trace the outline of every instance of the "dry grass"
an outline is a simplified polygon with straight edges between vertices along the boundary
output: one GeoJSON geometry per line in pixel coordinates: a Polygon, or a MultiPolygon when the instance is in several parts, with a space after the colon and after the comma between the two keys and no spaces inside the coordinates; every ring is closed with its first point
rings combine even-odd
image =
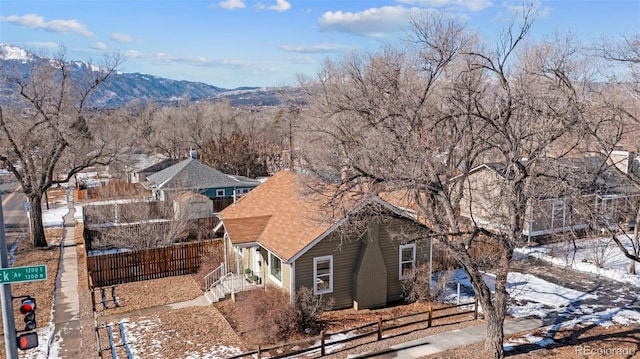
{"type": "MultiPolygon", "coordinates": [[[[375,334],[348,343],[338,352],[326,358],[344,358],[350,353],[362,353],[386,348],[391,345],[397,344],[415,337],[435,334],[479,324],[478,322],[473,320],[473,314],[468,314],[441,319],[435,319],[431,328],[425,329],[428,324],[424,323],[393,330],[387,330],[383,333],[386,339],[377,343],[375,334]],[[410,333],[413,337],[409,338],[406,333],[410,333]]],[[[377,323],[379,318],[386,319],[410,314],[423,313],[429,310],[430,305],[434,308],[445,307],[443,303],[418,303],[406,304],[402,303],[385,308],[360,310],[348,309],[332,311],[324,313],[322,318],[326,325],[325,331],[328,335],[347,331],[368,324],[377,323]]],[[[249,306],[254,305],[247,301],[253,297],[244,292],[236,294],[236,302],[229,300],[213,304],[225,317],[242,339],[244,344],[254,351],[259,345],[264,348],[277,345],[282,343],[260,341],[261,336],[255,334],[251,325],[247,325],[241,313],[249,306]]],[[[292,346],[305,347],[302,342],[314,342],[318,337],[300,333],[287,338],[286,343],[296,343],[292,346]]],[[[435,317],[455,312],[456,308],[436,313],[435,317]]],[[[424,320],[426,316],[413,318],[412,320],[424,320]]],[[[368,327],[365,331],[373,331],[376,327],[368,327]]]]}
{"type": "Polygon", "coordinates": [[[168,304],[176,303],[191,300],[203,295],[198,284],[189,274],[183,276],[169,277],[144,281],[127,283],[116,285],[116,294],[119,299],[120,307],[115,307],[112,297],[110,287],[105,287],[105,292],[108,308],[105,309],[101,300],[101,294],[100,290],[96,289],[95,294],[95,306],[99,316],[107,316],[151,308],[164,306],[168,304]]]}
{"type": "Polygon", "coordinates": [[[217,310],[211,306],[204,307],[175,309],[170,311],[163,311],[141,316],[134,316],[124,319],[130,348],[135,357],[146,358],[177,358],[199,357],[205,354],[217,354],[223,357],[244,351],[244,346],[236,334],[229,328],[227,323],[217,310]]]}

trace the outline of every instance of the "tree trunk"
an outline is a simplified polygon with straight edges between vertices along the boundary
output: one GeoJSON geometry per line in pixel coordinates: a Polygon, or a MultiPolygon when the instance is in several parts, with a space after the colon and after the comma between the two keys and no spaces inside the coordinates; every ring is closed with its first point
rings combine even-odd
{"type": "MultiPolygon", "coordinates": [[[[636,210],[636,215],[634,229],[633,237],[631,241],[632,245],[633,256],[638,259],[638,252],[640,248],[640,210],[636,210]]],[[[636,261],[631,259],[629,269],[629,274],[636,275],[636,261]]]]}
{"type": "MultiPolygon", "coordinates": [[[[484,347],[487,357],[492,358],[501,359],[505,357],[503,345],[504,339],[504,322],[507,311],[507,307],[509,295],[507,288],[508,273],[513,252],[512,250],[505,250],[498,262],[496,267],[495,290],[492,296],[484,283],[486,292],[478,297],[483,308],[483,311],[487,325],[486,332],[486,337],[484,347]]],[[[477,286],[480,287],[480,282],[477,286]]]]}
{"type": "Polygon", "coordinates": [[[504,317],[500,318],[496,313],[492,313],[486,317],[487,321],[486,337],[484,346],[486,354],[491,358],[501,359],[504,358],[504,347],[503,349],[504,333],[503,329],[504,323],[504,317]]]}
{"type": "Polygon", "coordinates": [[[48,245],[45,235],[42,217],[42,209],[41,205],[42,199],[42,195],[38,194],[30,194],[28,197],[31,205],[30,208],[30,220],[33,242],[34,240],[34,247],[47,247],[48,245]]]}
{"type": "MultiPolygon", "coordinates": [[[[635,238],[631,241],[633,241],[632,246],[632,253],[635,258],[638,258],[638,246],[637,248],[638,242],[638,240],[639,239],[635,238]]],[[[629,270],[629,274],[635,275],[637,274],[636,269],[636,261],[634,260],[630,260],[629,270]]]]}

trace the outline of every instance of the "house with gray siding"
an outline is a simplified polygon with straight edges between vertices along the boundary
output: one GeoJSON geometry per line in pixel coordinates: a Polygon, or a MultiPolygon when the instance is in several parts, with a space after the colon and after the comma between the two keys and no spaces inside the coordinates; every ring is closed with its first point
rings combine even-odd
{"type": "Polygon", "coordinates": [[[244,195],[260,184],[260,182],[246,177],[225,174],[193,158],[188,158],[176,164],[148,176],[143,185],[146,189],[152,190],[152,200],[168,201],[185,192],[192,192],[204,195],[214,200],[214,209],[219,210],[231,203],[236,199],[244,195]]]}
{"type": "Polygon", "coordinates": [[[382,307],[403,298],[402,282],[412,278],[418,265],[429,260],[429,246],[425,227],[414,220],[407,210],[395,206],[372,194],[368,200],[356,203],[345,216],[337,219],[322,215],[329,211],[303,184],[305,175],[284,170],[274,175],[234,204],[220,212],[227,245],[227,264],[229,269],[240,274],[247,268],[267,286],[280,288],[289,294],[293,304],[296,290],[302,287],[312,288],[314,294],[334,298],[334,309],[352,308],[360,309],[382,307]],[[353,217],[358,217],[358,223],[351,221],[353,217]]]}

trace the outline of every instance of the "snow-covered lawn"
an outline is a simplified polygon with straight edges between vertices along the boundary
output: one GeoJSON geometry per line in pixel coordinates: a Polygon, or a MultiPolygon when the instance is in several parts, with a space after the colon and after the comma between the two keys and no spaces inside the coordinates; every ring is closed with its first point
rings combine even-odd
{"type": "MultiPolygon", "coordinates": [[[[521,255],[530,256],[544,260],[558,266],[570,268],[574,270],[591,273],[618,281],[635,285],[640,287],[640,275],[634,275],[628,274],[628,269],[630,260],[626,258],[611,238],[596,238],[596,239],[575,240],[575,249],[572,243],[567,242],[538,246],[520,248],[516,250],[516,255],[521,255]]],[[[631,245],[627,236],[620,236],[620,241],[624,244],[626,249],[631,251],[631,245]]],[[[638,263],[638,273],[640,273],[640,263],[638,263]]]]}
{"type": "MultiPolygon", "coordinates": [[[[552,334],[561,329],[572,328],[582,325],[593,324],[606,327],[616,324],[633,325],[640,323],[640,311],[635,307],[631,307],[635,303],[626,303],[624,299],[614,300],[607,303],[599,303],[597,293],[587,293],[555,284],[529,274],[514,272],[508,274],[508,282],[507,287],[512,300],[508,310],[510,315],[517,317],[533,316],[545,319],[554,318],[552,325],[542,328],[544,336],[528,335],[505,342],[505,349],[510,350],[517,344],[528,343],[544,347],[553,343],[552,334]]],[[[636,294],[640,299],[640,275],[628,274],[629,261],[610,238],[578,240],[574,243],[560,243],[530,247],[518,248],[515,253],[516,260],[529,256],[546,261],[560,268],[594,274],[621,283],[615,290],[626,290],[636,294]]],[[[469,294],[471,285],[464,271],[459,270],[452,273],[450,285],[443,295],[446,301],[465,303],[473,300],[473,295],[469,294]],[[458,299],[455,287],[456,282],[463,288],[458,299]]],[[[495,289],[495,275],[485,272],[484,279],[491,289],[495,289]]],[[[631,245],[628,238],[620,238],[630,251],[631,245]]],[[[640,274],[640,262],[637,268],[640,274]]]]}
{"type": "MultiPolygon", "coordinates": [[[[531,316],[544,317],[548,315],[550,311],[565,307],[579,300],[583,300],[589,298],[597,298],[593,295],[557,285],[531,275],[521,273],[513,272],[508,274],[508,281],[507,286],[510,296],[515,302],[509,309],[509,313],[516,317],[522,317],[531,316]]],[[[451,277],[452,282],[458,283],[462,286],[468,288],[472,287],[470,281],[463,270],[456,270],[451,277]]],[[[495,289],[495,275],[488,273],[484,273],[484,280],[493,292],[495,289]]],[[[460,299],[460,303],[466,303],[474,300],[473,296],[462,293],[460,299]]],[[[448,301],[455,301],[457,294],[450,293],[444,298],[448,301]]]]}

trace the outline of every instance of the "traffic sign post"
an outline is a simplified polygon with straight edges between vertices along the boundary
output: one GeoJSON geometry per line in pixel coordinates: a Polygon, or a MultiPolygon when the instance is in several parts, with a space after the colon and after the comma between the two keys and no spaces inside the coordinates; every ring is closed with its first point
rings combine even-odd
{"type": "Polygon", "coordinates": [[[47,269],[46,265],[37,265],[35,266],[16,267],[8,268],[0,268],[0,284],[10,283],[25,282],[45,280],[47,279],[47,269]]]}
{"type": "MultiPolygon", "coordinates": [[[[8,284],[0,284],[1,289],[0,294],[0,299],[2,306],[3,329],[6,353],[6,359],[18,359],[17,342],[14,316],[12,310],[12,302],[11,285],[7,283],[8,284]]],[[[1,202],[0,200],[0,269],[6,269],[9,267],[5,233],[4,219],[1,202]]]]}

